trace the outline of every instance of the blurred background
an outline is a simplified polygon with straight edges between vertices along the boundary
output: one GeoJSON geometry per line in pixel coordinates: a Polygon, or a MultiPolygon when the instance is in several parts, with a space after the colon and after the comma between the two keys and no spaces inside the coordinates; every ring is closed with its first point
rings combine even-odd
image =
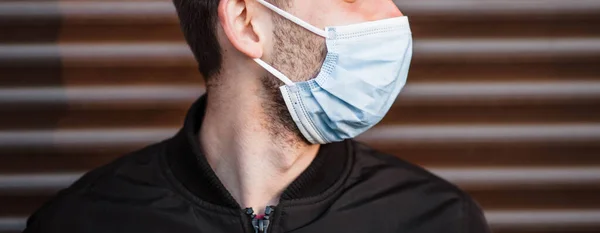
{"type": "MultiPolygon", "coordinates": [[[[385,120],[359,139],[373,146],[425,167],[456,184],[471,194],[483,207],[490,224],[497,233],[600,232],[600,0],[397,0],[399,7],[410,18],[415,39],[415,54],[407,86],[385,120]]],[[[24,226],[26,217],[58,190],[66,187],[86,171],[110,161],[128,152],[169,137],[180,127],[187,108],[203,91],[203,84],[190,51],[182,38],[174,8],[168,0],[0,0],[0,233],[19,232],[24,226]]]]}

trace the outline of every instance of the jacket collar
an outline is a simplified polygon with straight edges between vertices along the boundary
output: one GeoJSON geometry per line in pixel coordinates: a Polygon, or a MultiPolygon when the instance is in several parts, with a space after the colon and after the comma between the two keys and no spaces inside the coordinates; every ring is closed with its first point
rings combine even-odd
{"type": "MultiPolygon", "coordinates": [[[[171,139],[167,143],[168,152],[166,157],[170,170],[178,181],[191,193],[203,201],[223,207],[242,209],[223,185],[210,166],[198,141],[198,134],[206,109],[207,95],[199,98],[192,106],[187,114],[183,128],[171,139]]],[[[303,200],[309,200],[313,203],[325,194],[332,193],[339,188],[340,184],[348,174],[351,166],[352,154],[349,141],[344,141],[321,146],[317,156],[309,166],[282,194],[280,205],[287,203],[291,205],[301,204],[303,200]]]]}

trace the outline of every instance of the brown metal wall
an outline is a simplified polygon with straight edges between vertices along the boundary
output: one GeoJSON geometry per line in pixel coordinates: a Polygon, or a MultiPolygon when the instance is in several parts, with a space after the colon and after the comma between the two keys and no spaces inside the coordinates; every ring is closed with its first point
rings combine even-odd
{"type": "MultiPolygon", "coordinates": [[[[405,0],[396,2],[411,19],[415,40],[415,54],[408,85],[384,122],[360,138],[372,145],[424,166],[464,188],[481,203],[492,226],[498,233],[553,232],[600,232],[600,0],[533,0],[523,1],[493,0],[405,0]]],[[[66,186],[85,171],[107,162],[127,152],[168,137],[178,128],[189,104],[203,91],[201,77],[196,73],[193,59],[181,36],[171,3],[166,0],[48,0],[4,1],[0,2],[0,232],[15,232],[22,228],[26,217],[57,190],[66,186]]]]}

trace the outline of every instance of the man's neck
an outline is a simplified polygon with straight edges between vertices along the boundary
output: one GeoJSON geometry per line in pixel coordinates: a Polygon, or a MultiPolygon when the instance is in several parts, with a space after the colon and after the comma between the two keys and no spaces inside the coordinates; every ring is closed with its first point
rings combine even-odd
{"type": "Polygon", "coordinates": [[[218,94],[209,94],[207,108],[199,135],[199,139],[208,161],[212,168],[223,184],[242,207],[252,207],[256,213],[262,213],[267,205],[277,205],[281,194],[310,164],[314,159],[319,149],[319,145],[308,145],[297,139],[293,132],[279,134],[277,138],[270,132],[267,124],[274,124],[269,119],[261,106],[261,100],[255,92],[246,89],[236,95],[222,96],[218,94]]]}

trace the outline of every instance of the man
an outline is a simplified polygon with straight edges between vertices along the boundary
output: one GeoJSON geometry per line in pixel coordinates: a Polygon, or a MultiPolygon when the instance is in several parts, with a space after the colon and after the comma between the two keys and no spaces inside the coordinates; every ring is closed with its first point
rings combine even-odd
{"type": "Polygon", "coordinates": [[[390,0],[279,0],[267,2],[262,0],[174,0],[184,33],[206,79],[207,93],[191,107],[181,131],[172,138],[143,149],[87,174],[40,209],[29,220],[26,232],[146,232],[208,232],[213,233],[252,232],[293,232],[454,233],[484,233],[489,231],[480,209],[470,197],[454,186],[422,169],[390,155],[380,153],[350,139],[378,123],[388,110],[405,83],[412,52],[412,40],[408,21],[390,0]]]}

